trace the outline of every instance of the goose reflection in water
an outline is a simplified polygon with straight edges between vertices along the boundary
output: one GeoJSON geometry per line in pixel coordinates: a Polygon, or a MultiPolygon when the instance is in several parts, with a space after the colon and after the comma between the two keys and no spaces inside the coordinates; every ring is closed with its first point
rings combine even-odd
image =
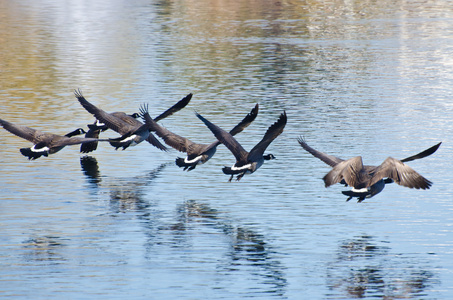
{"type": "Polygon", "coordinates": [[[89,183],[94,185],[97,186],[101,181],[101,177],[97,160],[93,157],[87,155],[80,158],[81,167],[84,174],[87,178],[89,183]]]}
{"type": "Polygon", "coordinates": [[[108,189],[110,196],[110,204],[112,208],[112,212],[124,212],[129,210],[138,211],[143,211],[150,206],[148,201],[143,200],[144,193],[143,189],[159,176],[161,172],[169,163],[164,163],[143,175],[123,178],[112,178],[108,177],[102,178],[97,161],[94,157],[88,156],[83,156],[80,161],[83,173],[86,175],[89,183],[95,185],[96,189],[103,188],[108,189]],[[103,178],[105,180],[104,184],[100,185],[103,178]]]}
{"type": "Polygon", "coordinates": [[[23,247],[25,250],[24,254],[26,262],[27,261],[39,262],[46,265],[54,265],[64,263],[66,260],[62,254],[60,253],[62,249],[66,247],[64,243],[62,238],[57,236],[44,235],[42,236],[37,236],[31,237],[27,240],[23,242],[23,247]]]}
{"type": "MultiPolygon", "coordinates": [[[[181,204],[177,207],[177,222],[166,229],[173,231],[177,238],[178,244],[184,235],[190,235],[189,231],[193,230],[195,225],[207,226],[213,229],[217,232],[228,238],[230,247],[226,252],[226,260],[219,261],[217,269],[220,274],[231,274],[231,272],[237,272],[246,271],[263,285],[263,289],[259,292],[269,295],[280,296],[284,295],[287,282],[285,277],[283,264],[275,257],[275,253],[267,242],[265,237],[251,229],[244,226],[236,225],[228,217],[225,213],[212,208],[207,204],[198,202],[193,200],[189,200],[181,204]]],[[[254,289],[251,293],[258,292],[254,289]]]]}
{"type": "Polygon", "coordinates": [[[372,236],[364,235],[349,240],[341,241],[337,251],[336,260],[328,265],[327,284],[332,293],[330,293],[328,298],[339,298],[338,292],[343,295],[339,297],[354,298],[376,297],[385,299],[414,298],[422,296],[430,288],[438,282],[428,263],[419,259],[413,257],[413,255],[397,254],[392,254],[388,242],[383,241],[379,242],[375,242],[372,236]]]}
{"type": "Polygon", "coordinates": [[[226,236],[230,245],[225,250],[225,259],[218,261],[216,271],[222,275],[230,275],[234,272],[245,272],[263,288],[257,291],[256,286],[250,293],[263,293],[267,295],[284,296],[287,283],[285,276],[283,264],[275,257],[275,252],[267,242],[265,237],[244,226],[235,225],[225,213],[212,208],[206,204],[195,201],[185,201],[177,206],[175,219],[170,220],[170,224],[166,224],[159,216],[154,214],[149,208],[153,205],[143,189],[155,180],[166,166],[173,163],[165,163],[144,175],[127,178],[113,178],[101,176],[96,159],[92,157],[81,157],[82,170],[90,184],[94,185],[97,190],[105,189],[109,190],[111,213],[123,213],[132,211],[139,212],[138,218],[145,234],[147,241],[144,245],[149,260],[153,260],[153,250],[157,247],[165,247],[167,237],[172,238],[168,242],[171,247],[189,247],[194,227],[200,226],[210,228],[218,233],[222,242],[226,236]]]}

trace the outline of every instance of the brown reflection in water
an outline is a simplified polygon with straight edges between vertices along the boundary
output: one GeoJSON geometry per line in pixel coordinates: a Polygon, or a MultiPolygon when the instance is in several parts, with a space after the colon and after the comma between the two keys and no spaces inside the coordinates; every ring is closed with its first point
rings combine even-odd
{"type": "Polygon", "coordinates": [[[131,86],[136,80],[133,74],[137,67],[137,59],[134,23],[124,16],[124,7],[122,1],[73,2],[43,1],[39,2],[27,1],[0,1],[0,64],[2,71],[0,75],[0,106],[12,114],[26,111],[30,114],[35,114],[44,120],[48,120],[48,115],[58,116],[63,122],[66,118],[61,113],[62,108],[77,107],[76,103],[70,95],[73,89],[93,83],[99,86],[98,90],[102,90],[101,94],[107,94],[107,90],[114,99],[116,91],[123,86],[131,86]],[[105,82],[101,85],[95,82],[105,82]],[[111,80],[114,84],[107,84],[111,80]]]}
{"type": "MultiPolygon", "coordinates": [[[[167,84],[177,82],[181,88],[193,87],[197,91],[230,92],[239,89],[254,90],[244,101],[257,102],[252,96],[267,88],[275,88],[287,93],[310,91],[314,86],[307,86],[309,81],[322,82],[327,85],[340,74],[358,73],[360,77],[369,76],[376,71],[372,67],[381,60],[373,51],[373,42],[393,38],[395,61],[406,45],[397,42],[410,39],[405,30],[414,18],[448,15],[449,2],[443,0],[421,4],[408,1],[313,1],[241,0],[232,2],[207,0],[187,0],[176,3],[169,1],[157,1],[143,6],[125,5],[123,1],[69,2],[47,1],[37,4],[32,1],[1,1],[0,6],[0,61],[2,69],[0,76],[0,103],[7,111],[18,112],[26,108],[37,113],[45,121],[49,113],[56,113],[61,120],[65,119],[60,112],[62,103],[73,108],[77,106],[70,95],[73,88],[91,86],[102,96],[126,100],[137,86],[154,82],[167,84]],[[370,40],[372,43],[356,43],[364,40],[370,40]]],[[[417,34],[432,37],[443,30],[425,24],[417,34]]],[[[220,107],[230,100],[244,100],[243,93],[228,99],[206,99],[208,103],[215,101],[220,107]]],[[[430,51],[429,55],[441,55],[430,51]]]]}
{"type": "Polygon", "coordinates": [[[327,269],[327,284],[332,293],[326,296],[330,298],[338,298],[338,292],[342,297],[355,298],[359,298],[376,297],[386,299],[395,299],[421,297],[434,285],[439,283],[434,272],[430,266],[426,266],[427,262],[422,262],[411,255],[399,254],[391,254],[391,248],[387,245],[380,245],[386,242],[376,242],[373,237],[364,235],[350,240],[341,241],[337,253],[337,260],[329,265],[327,269]]]}

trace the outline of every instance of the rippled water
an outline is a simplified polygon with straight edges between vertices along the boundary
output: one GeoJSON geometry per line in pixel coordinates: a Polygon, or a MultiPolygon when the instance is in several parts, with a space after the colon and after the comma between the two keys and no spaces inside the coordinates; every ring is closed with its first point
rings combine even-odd
{"type": "MultiPolygon", "coordinates": [[[[257,172],[231,184],[220,168],[234,164],[234,157],[221,145],[212,161],[188,173],[173,165],[178,152],[163,153],[145,143],[120,152],[105,144],[89,156],[80,155],[76,145],[49,157],[29,162],[18,150],[31,144],[1,129],[2,154],[0,158],[0,296],[37,299],[70,298],[235,299],[241,298],[320,299],[378,298],[448,299],[453,297],[453,211],[450,162],[452,150],[453,70],[453,13],[448,2],[376,1],[178,1],[22,1],[0,2],[0,118],[61,135],[93,121],[71,93],[80,87],[88,100],[108,111],[136,112],[140,104],[149,102],[151,113],[155,117],[191,91],[195,95],[187,108],[161,122],[169,129],[194,141],[209,143],[216,139],[193,114],[194,109],[226,130],[232,127],[258,102],[261,110],[255,122],[236,138],[250,150],[284,109],[289,116],[285,131],[267,149],[278,158],[265,163],[257,172]],[[380,194],[359,204],[344,198],[341,185],[326,189],[321,179],[330,168],[303,150],[296,141],[301,134],[312,147],[345,159],[362,154],[365,164],[379,164],[387,157],[406,158],[443,140],[441,148],[432,156],[409,164],[435,184],[427,191],[410,190],[392,183],[380,194]]],[[[114,133],[105,132],[104,137],[116,137],[114,133]]]]}

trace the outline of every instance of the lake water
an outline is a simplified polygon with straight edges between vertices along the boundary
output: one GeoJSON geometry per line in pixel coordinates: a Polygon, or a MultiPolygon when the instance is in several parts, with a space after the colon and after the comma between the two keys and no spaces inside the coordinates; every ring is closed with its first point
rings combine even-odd
{"type": "MultiPolygon", "coordinates": [[[[29,162],[18,150],[32,144],[0,128],[0,296],[12,299],[241,299],[339,299],[366,298],[453,299],[453,193],[450,186],[453,130],[453,10],[450,1],[169,1],[18,1],[0,1],[0,119],[61,135],[93,122],[93,117],[82,108],[73,95],[73,89],[81,88],[87,100],[107,111],[137,112],[141,103],[149,103],[151,115],[156,116],[189,93],[195,94],[188,107],[161,122],[165,127],[196,142],[211,143],[216,138],[194,115],[195,110],[224,129],[231,129],[258,102],[261,110],[255,122],[236,137],[249,151],[285,109],[289,120],[284,132],[268,148],[278,159],[266,162],[256,173],[230,183],[220,168],[234,164],[234,156],[222,145],[207,164],[185,173],[174,164],[178,151],[162,152],[146,143],[118,152],[105,143],[88,156],[80,154],[78,146],[67,147],[54,155],[29,162]],[[340,185],[325,188],[322,178],[331,168],[304,151],[296,140],[301,134],[313,148],[345,159],[362,154],[365,164],[379,164],[387,157],[405,158],[442,141],[442,145],[434,155],[408,164],[434,183],[430,191],[411,190],[391,183],[380,194],[361,203],[346,200],[340,185]]],[[[103,137],[117,137],[114,132],[104,132],[103,137]]]]}

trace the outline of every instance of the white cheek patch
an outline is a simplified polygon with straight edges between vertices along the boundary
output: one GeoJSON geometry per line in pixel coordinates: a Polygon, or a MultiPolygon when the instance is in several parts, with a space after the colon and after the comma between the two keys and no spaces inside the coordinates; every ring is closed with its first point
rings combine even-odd
{"type": "Polygon", "coordinates": [[[101,126],[105,126],[106,125],[98,120],[97,119],[95,125],[101,127],[101,126]]]}
{"type": "Polygon", "coordinates": [[[239,167],[235,167],[234,164],[231,168],[231,170],[235,171],[239,171],[243,170],[248,169],[251,167],[251,164],[246,164],[246,165],[239,167]]]}
{"type": "Polygon", "coordinates": [[[39,148],[34,147],[37,145],[35,145],[29,149],[33,152],[46,152],[50,150],[50,148],[46,146],[39,148]]]}
{"type": "Polygon", "coordinates": [[[197,162],[200,163],[201,161],[202,156],[200,156],[202,155],[198,156],[191,160],[189,160],[188,161],[187,156],[184,160],[185,163],[190,164],[197,162]]]}

